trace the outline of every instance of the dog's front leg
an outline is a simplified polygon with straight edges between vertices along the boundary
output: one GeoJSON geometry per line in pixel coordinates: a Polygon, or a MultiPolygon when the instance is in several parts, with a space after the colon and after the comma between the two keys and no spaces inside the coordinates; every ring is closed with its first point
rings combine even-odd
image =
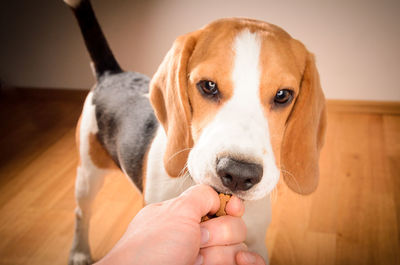
{"type": "Polygon", "coordinates": [[[266,246],[265,241],[267,228],[270,223],[271,219],[271,210],[270,199],[268,195],[260,200],[254,201],[245,201],[245,213],[243,217],[247,227],[247,236],[245,242],[249,249],[249,250],[257,253],[263,257],[268,265],[268,255],[266,246]]]}

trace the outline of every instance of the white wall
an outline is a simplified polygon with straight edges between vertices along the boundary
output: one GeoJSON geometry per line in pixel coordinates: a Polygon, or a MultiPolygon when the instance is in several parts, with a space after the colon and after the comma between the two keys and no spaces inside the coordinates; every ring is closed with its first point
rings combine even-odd
{"type": "MultiPolygon", "coordinates": [[[[294,37],[300,40],[316,55],[323,87],[328,98],[335,99],[379,100],[400,101],[400,87],[397,83],[400,72],[400,0],[335,1],[313,0],[295,1],[283,0],[279,1],[261,0],[140,0],[92,0],[95,11],[112,48],[121,65],[126,69],[139,71],[148,75],[152,75],[176,36],[196,29],[217,18],[235,16],[250,17],[267,21],[281,26],[294,37]]],[[[2,3],[2,15],[0,19],[0,76],[8,85],[32,87],[76,88],[89,88],[94,81],[89,66],[89,58],[83,44],[77,25],[71,13],[61,0],[20,0],[2,3]]]]}

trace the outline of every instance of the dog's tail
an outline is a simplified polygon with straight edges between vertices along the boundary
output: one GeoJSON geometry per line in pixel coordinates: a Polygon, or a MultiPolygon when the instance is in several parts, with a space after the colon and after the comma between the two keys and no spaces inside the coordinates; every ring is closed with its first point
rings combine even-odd
{"type": "Polygon", "coordinates": [[[65,3],[70,6],[74,13],[79,25],[88,51],[90,55],[93,62],[97,78],[101,77],[105,72],[114,73],[118,73],[122,72],[122,70],[115,58],[99,25],[90,2],[89,0],[64,0],[65,3]]]}

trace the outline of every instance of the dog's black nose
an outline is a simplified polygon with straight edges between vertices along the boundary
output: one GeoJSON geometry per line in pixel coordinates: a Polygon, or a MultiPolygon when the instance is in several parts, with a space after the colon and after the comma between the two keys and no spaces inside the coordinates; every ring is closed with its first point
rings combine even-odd
{"type": "Polygon", "coordinates": [[[263,173],[263,167],[259,164],[243,162],[227,157],[223,157],[217,160],[216,171],[222,182],[224,186],[228,187],[231,191],[235,191],[240,190],[244,191],[249,189],[259,182],[261,180],[263,173]]]}

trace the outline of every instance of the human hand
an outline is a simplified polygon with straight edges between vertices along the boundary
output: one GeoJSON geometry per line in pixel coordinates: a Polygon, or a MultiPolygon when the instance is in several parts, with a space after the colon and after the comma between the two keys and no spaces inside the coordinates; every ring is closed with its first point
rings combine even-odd
{"type": "Polygon", "coordinates": [[[122,238],[106,257],[101,260],[98,264],[210,264],[237,264],[244,265],[250,264],[242,257],[246,252],[240,252],[236,258],[238,251],[244,251],[248,248],[243,244],[246,236],[246,227],[241,217],[244,212],[244,206],[240,199],[233,195],[226,206],[227,215],[210,220],[206,222],[200,223],[201,217],[209,213],[213,214],[218,210],[220,202],[217,194],[210,186],[198,185],[189,189],[177,198],[144,207],[133,220],[122,238]]]}
{"type": "Polygon", "coordinates": [[[251,252],[243,251],[241,251],[237,253],[236,258],[237,265],[266,265],[266,264],[263,258],[259,255],[255,253],[251,252]]]}

